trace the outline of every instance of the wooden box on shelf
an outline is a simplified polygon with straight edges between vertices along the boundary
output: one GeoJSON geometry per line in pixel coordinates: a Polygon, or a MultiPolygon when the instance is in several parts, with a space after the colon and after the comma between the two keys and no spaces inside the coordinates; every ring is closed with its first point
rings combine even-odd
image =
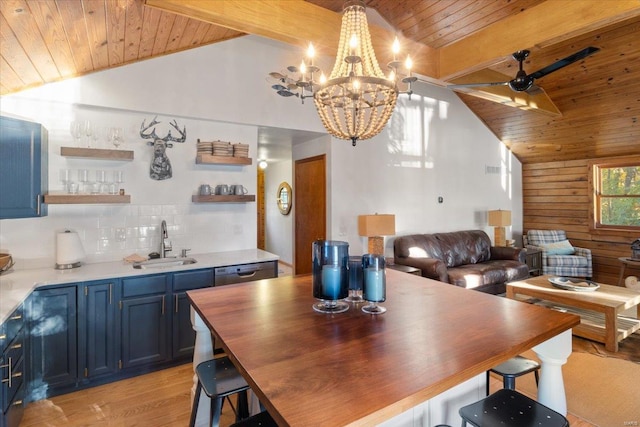
{"type": "Polygon", "coordinates": [[[192,202],[197,203],[234,203],[255,202],[255,195],[192,195],[192,202]]]}
{"type": "Polygon", "coordinates": [[[53,193],[44,195],[44,203],[51,204],[107,204],[130,203],[131,199],[131,195],[121,195],[117,194],[113,195],[109,194],[79,194],[57,193],[53,193]]]}
{"type": "Polygon", "coordinates": [[[248,157],[219,156],[217,156],[206,154],[197,154],[196,159],[196,164],[218,164],[241,165],[252,165],[252,159],[248,157]]]}
{"type": "Polygon", "coordinates": [[[119,160],[126,161],[134,159],[134,152],[130,150],[104,149],[92,148],[70,147],[61,147],[61,155],[67,157],[72,157],[89,158],[109,160],[119,160]]]}

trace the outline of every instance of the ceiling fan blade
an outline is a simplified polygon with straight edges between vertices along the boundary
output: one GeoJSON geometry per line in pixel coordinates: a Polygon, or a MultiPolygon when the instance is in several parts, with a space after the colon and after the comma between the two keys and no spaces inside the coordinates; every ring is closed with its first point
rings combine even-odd
{"type": "Polygon", "coordinates": [[[530,88],[525,91],[528,95],[533,96],[543,93],[544,93],[543,89],[538,86],[534,83],[530,88]]]}
{"type": "Polygon", "coordinates": [[[600,50],[599,48],[593,47],[588,47],[550,65],[528,75],[534,79],[538,79],[571,64],[584,58],[600,50]]]}
{"type": "Polygon", "coordinates": [[[493,86],[503,86],[508,84],[510,82],[487,82],[485,83],[475,83],[461,84],[457,84],[447,85],[447,88],[453,89],[464,88],[482,87],[493,86]]]}

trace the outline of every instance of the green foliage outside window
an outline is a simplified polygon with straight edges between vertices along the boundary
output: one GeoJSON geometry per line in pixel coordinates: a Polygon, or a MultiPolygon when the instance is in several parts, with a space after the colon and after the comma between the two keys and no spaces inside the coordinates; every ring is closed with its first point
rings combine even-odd
{"type": "Polygon", "coordinates": [[[600,210],[600,223],[604,225],[633,226],[640,227],[640,166],[631,166],[627,167],[600,167],[600,190],[599,194],[600,210]]]}

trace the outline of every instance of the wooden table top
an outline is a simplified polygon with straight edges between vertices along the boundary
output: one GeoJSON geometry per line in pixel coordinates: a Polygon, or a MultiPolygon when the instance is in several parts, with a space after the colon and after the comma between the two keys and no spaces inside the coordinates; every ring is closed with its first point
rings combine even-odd
{"type": "Polygon", "coordinates": [[[311,426],[373,425],[397,415],[578,324],[579,317],[387,269],[386,314],[369,316],[360,310],[362,304],[354,305],[345,313],[329,315],[315,312],[313,306],[311,275],[272,279],[186,292],[192,304],[205,322],[221,339],[223,347],[267,409],[280,425],[311,426]]]}
{"type": "Polygon", "coordinates": [[[600,287],[594,291],[576,291],[559,289],[551,284],[548,279],[554,276],[550,275],[545,275],[530,278],[522,281],[508,283],[506,287],[513,287],[519,290],[517,293],[522,293],[530,296],[557,302],[562,304],[589,309],[596,307],[611,307],[621,311],[635,306],[640,304],[640,293],[629,289],[625,287],[615,286],[598,283],[600,287]]]}

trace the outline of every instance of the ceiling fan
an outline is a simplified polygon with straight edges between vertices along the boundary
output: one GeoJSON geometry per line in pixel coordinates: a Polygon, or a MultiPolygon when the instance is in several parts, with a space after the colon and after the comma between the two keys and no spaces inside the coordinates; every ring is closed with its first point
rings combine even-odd
{"type": "Polygon", "coordinates": [[[523,70],[523,63],[530,54],[530,50],[524,50],[518,51],[512,54],[513,58],[519,62],[519,70],[513,80],[500,82],[457,84],[449,85],[447,87],[452,89],[461,88],[484,87],[489,86],[501,86],[508,85],[513,91],[520,92],[529,91],[535,89],[534,81],[584,58],[600,50],[599,48],[593,47],[588,47],[569,56],[532,73],[528,74],[523,70]]]}

